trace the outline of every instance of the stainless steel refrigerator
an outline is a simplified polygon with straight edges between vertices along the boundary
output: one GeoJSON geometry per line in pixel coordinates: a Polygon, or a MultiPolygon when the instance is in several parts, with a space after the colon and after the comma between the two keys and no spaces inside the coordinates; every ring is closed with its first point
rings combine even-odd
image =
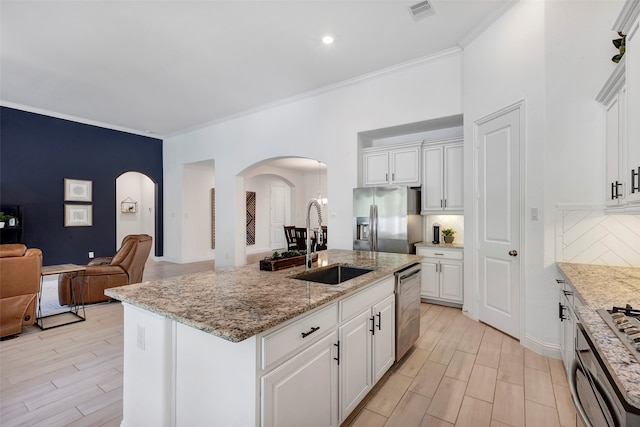
{"type": "Polygon", "coordinates": [[[420,190],[403,186],[387,186],[383,187],[374,187],[354,188],[353,193],[353,249],[378,252],[409,253],[416,253],[415,244],[423,240],[423,222],[420,212],[420,190]]]}

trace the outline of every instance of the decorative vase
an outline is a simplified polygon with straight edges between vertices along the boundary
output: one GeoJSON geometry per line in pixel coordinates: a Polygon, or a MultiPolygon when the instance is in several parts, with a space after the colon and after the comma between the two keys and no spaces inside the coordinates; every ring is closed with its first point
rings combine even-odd
{"type": "Polygon", "coordinates": [[[453,236],[443,236],[444,238],[444,242],[448,244],[454,243],[453,242],[455,237],[453,236]]]}

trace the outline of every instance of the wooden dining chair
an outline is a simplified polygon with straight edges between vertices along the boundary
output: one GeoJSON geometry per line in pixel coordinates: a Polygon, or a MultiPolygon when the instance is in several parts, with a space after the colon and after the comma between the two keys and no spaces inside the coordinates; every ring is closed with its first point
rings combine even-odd
{"type": "Polygon", "coordinates": [[[287,249],[288,251],[293,250],[299,250],[298,242],[296,238],[296,230],[295,232],[296,227],[294,226],[283,226],[284,228],[285,237],[287,244],[287,249]]]}
{"type": "Polygon", "coordinates": [[[297,243],[298,249],[301,250],[305,250],[306,248],[306,228],[299,227],[295,227],[295,235],[297,243]]]}

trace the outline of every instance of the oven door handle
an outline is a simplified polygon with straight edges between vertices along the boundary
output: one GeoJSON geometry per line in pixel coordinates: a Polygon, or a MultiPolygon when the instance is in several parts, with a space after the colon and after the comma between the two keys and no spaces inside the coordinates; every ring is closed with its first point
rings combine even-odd
{"type": "Polygon", "coordinates": [[[593,427],[578,397],[576,378],[576,376],[578,369],[582,370],[577,359],[574,359],[571,366],[568,379],[570,390],[571,397],[576,408],[577,413],[585,427],[593,427]]]}
{"type": "Polygon", "coordinates": [[[615,403],[609,393],[597,377],[588,372],[588,368],[582,366],[582,363],[576,358],[573,363],[570,372],[569,383],[571,395],[578,414],[586,427],[593,427],[586,414],[586,413],[579,400],[577,391],[576,376],[577,371],[581,370],[585,376],[590,382],[592,381],[598,391],[605,401],[604,403],[613,419],[614,427],[622,426],[622,422],[615,403]]]}

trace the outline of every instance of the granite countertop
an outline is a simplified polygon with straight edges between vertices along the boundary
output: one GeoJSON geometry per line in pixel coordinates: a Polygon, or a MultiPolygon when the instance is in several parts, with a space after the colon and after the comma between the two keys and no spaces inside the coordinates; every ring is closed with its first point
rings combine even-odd
{"type": "Polygon", "coordinates": [[[374,268],[374,271],[336,285],[327,285],[290,278],[305,271],[304,265],[274,272],[260,271],[258,263],[239,267],[233,267],[113,288],[104,291],[107,296],[182,323],[233,342],[239,342],[278,325],[283,322],[390,275],[401,268],[421,261],[422,257],[414,255],[368,252],[333,249],[319,252],[318,260],[314,267],[342,263],[354,266],[374,268]]]}
{"type": "Polygon", "coordinates": [[[583,305],[577,305],[576,310],[582,323],[598,349],[605,362],[613,373],[613,377],[629,404],[640,409],[640,364],[612,331],[596,311],[598,309],[610,309],[614,306],[624,306],[628,303],[635,308],[640,308],[640,268],[619,267],[566,263],[558,263],[561,272],[574,287],[583,305]]]}
{"type": "Polygon", "coordinates": [[[456,243],[456,242],[448,244],[443,242],[439,244],[435,244],[431,242],[421,242],[415,244],[416,248],[424,247],[433,248],[454,249],[463,249],[464,245],[461,243],[456,243]]]}

